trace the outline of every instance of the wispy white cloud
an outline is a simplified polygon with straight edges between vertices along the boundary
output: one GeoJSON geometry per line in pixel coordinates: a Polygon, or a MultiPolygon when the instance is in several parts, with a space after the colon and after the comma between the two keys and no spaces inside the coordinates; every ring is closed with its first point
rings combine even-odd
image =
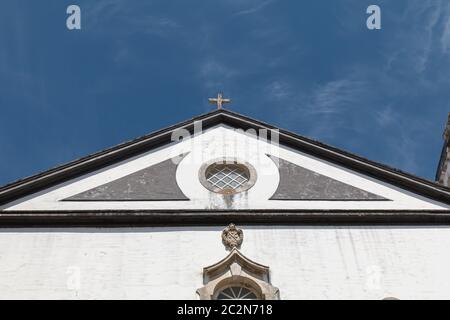
{"type": "Polygon", "coordinates": [[[433,38],[436,27],[441,15],[442,1],[424,1],[426,8],[427,12],[425,21],[423,21],[424,25],[424,33],[422,37],[422,43],[423,49],[422,54],[418,56],[418,67],[417,69],[420,73],[424,71],[427,66],[432,48],[433,42],[433,38]]]}
{"type": "Polygon", "coordinates": [[[294,106],[301,106],[302,110],[310,115],[329,114],[336,114],[344,112],[348,109],[353,107],[355,103],[359,102],[362,97],[368,89],[368,85],[364,81],[350,78],[344,78],[336,80],[330,81],[312,88],[309,92],[306,92],[292,83],[280,80],[275,80],[269,83],[265,88],[265,96],[269,99],[284,103],[288,103],[294,106]]]}
{"type": "Polygon", "coordinates": [[[234,15],[238,16],[243,15],[247,15],[255,13],[259,11],[267,6],[273,2],[275,1],[273,0],[265,0],[267,1],[260,2],[256,5],[253,6],[249,8],[235,13],[234,15]]]}
{"type": "Polygon", "coordinates": [[[84,20],[89,21],[87,26],[91,32],[104,33],[112,32],[122,34],[129,34],[140,33],[161,36],[171,35],[174,31],[178,31],[181,27],[178,22],[171,17],[167,16],[155,15],[149,6],[149,3],[144,3],[137,6],[130,6],[127,0],[98,0],[91,3],[87,9],[88,19],[84,20]]]}
{"type": "Polygon", "coordinates": [[[442,53],[446,54],[450,53],[450,2],[447,1],[444,5],[444,7],[442,10],[443,21],[444,21],[443,25],[442,34],[440,40],[442,51],[442,53]]]}
{"type": "Polygon", "coordinates": [[[313,91],[311,95],[310,103],[308,107],[308,112],[312,114],[334,114],[343,112],[349,108],[353,107],[355,103],[359,102],[363,94],[366,89],[366,85],[363,81],[347,79],[344,78],[326,83],[320,86],[313,91]]]}
{"type": "Polygon", "coordinates": [[[305,92],[290,83],[277,81],[268,86],[267,94],[272,99],[278,98],[281,105],[288,106],[280,115],[279,122],[290,127],[301,128],[301,133],[324,142],[341,145],[344,149],[358,153],[362,139],[370,138],[374,132],[383,132],[378,141],[379,147],[374,147],[385,152],[378,153],[375,159],[410,172],[417,172],[420,168],[418,156],[418,150],[420,146],[416,140],[418,128],[422,128],[425,124],[416,119],[413,114],[405,115],[398,111],[393,103],[382,106],[377,106],[378,92],[386,89],[378,88],[374,91],[370,81],[366,77],[363,71],[345,75],[341,78],[321,84],[305,92]]]}
{"type": "MultiPolygon", "coordinates": [[[[387,131],[388,127],[381,127],[387,134],[384,140],[383,149],[385,149],[384,156],[390,164],[407,172],[417,172],[424,169],[420,167],[420,160],[421,152],[424,148],[422,144],[416,140],[423,135],[423,129],[429,126],[425,121],[419,118],[415,118],[414,115],[402,115],[389,114],[390,119],[388,120],[391,130],[387,131]]],[[[436,162],[438,159],[438,155],[436,155],[436,162]]]]}
{"type": "Polygon", "coordinates": [[[430,61],[437,52],[447,52],[450,46],[450,6],[450,2],[446,0],[409,0],[403,15],[398,22],[400,26],[408,25],[408,28],[398,28],[396,32],[392,35],[391,39],[395,39],[391,46],[396,49],[391,51],[387,56],[387,70],[394,68],[399,64],[408,65],[409,69],[421,74],[425,72],[429,66],[430,61]]]}
{"type": "Polygon", "coordinates": [[[371,94],[369,84],[357,74],[350,73],[341,78],[320,84],[307,89],[298,84],[295,80],[290,81],[277,79],[266,85],[264,90],[266,99],[275,107],[281,111],[278,113],[279,121],[289,127],[298,127],[300,122],[304,124],[302,133],[320,140],[335,136],[336,132],[345,127],[353,127],[354,130],[359,130],[359,126],[352,123],[355,119],[354,114],[361,113],[366,106],[361,104],[364,99],[370,99],[371,94]],[[314,126],[308,125],[314,122],[314,126]]]}
{"type": "Polygon", "coordinates": [[[172,19],[165,17],[151,16],[145,15],[147,16],[143,16],[129,19],[129,23],[132,27],[129,32],[141,32],[152,35],[157,35],[162,37],[167,36],[173,35],[175,31],[179,31],[180,27],[178,22],[172,19]]]}
{"type": "Polygon", "coordinates": [[[214,59],[208,59],[206,60],[205,60],[200,70],[201,75],[205,77],[216,78],[229,78],[237,74],[237,71],[233,69],[214,59]]]}
{"type": "Polygon", "coordinates": [[[270,100],[283,101],[291,97],[292,93],[292,89],[289,83],[279,80],[275,80],[267,85],[264,90],[266,95],[270,100]]]}
{"type": "Polygon", "coordinates": [[[204,60],[202,60],[199,69],[199,74],[200,80],[203,85],[206,89],[224,90],[228,83],[235,77],[239,76],[239,71],[227,65],[223,62],[213,58],[208,57],[204,60]]]}
{"type": "Polygon", "coordinates": [[[98,0],[90,3],[86,6],[86,10],[83,10],[83,14],[86,13],[89,20],[83,19],[84,21],[88,21],[90,27],[93,31],[98,30],[105,21],[109,21],[113,18],[130,9],[127,6],[127,2],[123,0],[98,0]]]}
{"type": "Polygon", "coordinates": [[[392,105],[388,105],[380,110],[374,112],[375,118],[376,121],[379,126],[383,127],[387,127],[397,122],[398,120],[398,116],[397,114],[392,107],[392,105]]]}
{"type": "Polygon", "coordinates": [[[111,39],[114,45],[113,50],[108,51],[112,59],[117,65],[140,64],[144,63],[137,47],[129,45],[128,40],[131,36],[142,36],[150,38],[163,38],[173,40],[175,42],[182,38],[184,32],[182,27],[179,22],[172,16],[159,12],[155,12],[151,7],[151,2],[141,2],[131,6],[127,0],[96,0],[82,7],[82,11],[85,15],[83,28],[88,29],[88,35],[104,39],[111,39]]]}

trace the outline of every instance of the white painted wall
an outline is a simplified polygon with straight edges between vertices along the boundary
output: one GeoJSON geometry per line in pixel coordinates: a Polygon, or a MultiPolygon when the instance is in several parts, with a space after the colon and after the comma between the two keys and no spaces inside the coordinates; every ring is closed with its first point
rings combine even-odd
{"type": "MultiPolygon", "coordinates": [[[[0,229],[0,299],[27,299],[196,299],[195,290],[202,286],[202,268],[217,262],[228,254],[221,243],[221,227],[182,228],[58,229],[0,229]],[[78,289],[76,280],[78,271],[80,278],[78,289]]],[[[405,299],[419,298],[428,299],[450,299],[450,227],[273,227],[240,226],[244,231],[243,253],[252,260],[270,266],[273,285],[279,287],[282,299],[380,299],[389,296],[405,299]]]]}

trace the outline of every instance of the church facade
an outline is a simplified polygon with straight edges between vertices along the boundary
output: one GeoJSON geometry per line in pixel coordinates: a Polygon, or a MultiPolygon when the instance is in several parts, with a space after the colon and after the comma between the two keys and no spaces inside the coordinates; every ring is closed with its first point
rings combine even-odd
{"type": "Polygon", "coordinates": [[[375,299],[450,299],[450,190],[447,186],[447,137],[437,175],[438,183],[423,179],[224,109],[220,109],[0,188],[0,299],[375,299]]]}

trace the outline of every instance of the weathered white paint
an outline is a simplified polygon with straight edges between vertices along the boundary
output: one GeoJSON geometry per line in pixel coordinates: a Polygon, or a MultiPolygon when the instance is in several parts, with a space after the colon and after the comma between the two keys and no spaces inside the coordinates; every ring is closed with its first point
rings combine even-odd
{"type": "MultiPolygon", "coordinates": [[[[196,290],[202,286],[202,268],[217,262],[227,255],[220,238],[222,228],[216,227],[180,228],[88,229],[0,229],[0,298],[28,299],[197,299],[196,290]],[[79,288],[75,278],[79,270],[79,288]]],[[[320,227],[240,226],[244,231],[245,238],[242,250],[246,257],[271,267],[271,282],[280,289],[281,299],[380,299],[389,296],[405,299],[450,299],[450,227],[320,227]]]]}
{"type": "Polygon", "coordinates": [[[325,161],[299,151],[282,146],[276,146],[223,125],[219,125],[192,138],[157,149],[57,186],[41,192],[5,205],[0,209],[9,210],[84,210],[107,209],[236,209],[377,209],[393,210],[448,209],[450,206],[423,197],[325,161]],[[181,162],[177,171],[177,182],[184,193],[189,197],[191,201],[146,201],[70,202],[59,201],[98,186],[115,180],[152,165],[187,152],[190,152],[181,162]],[[279,174],[275,164],[265,154],[270,154],[326,176],[392,200],[393,201],[277,201],[269,199],[278,186],[279,174]],[[198,180],[198,170],[204,162],[221,157],[238,158],[255,166],[258,176],[255,186],[245,192],[235,196],[232,203],[225,203],[221,197],[205,189],[198,180]]]}

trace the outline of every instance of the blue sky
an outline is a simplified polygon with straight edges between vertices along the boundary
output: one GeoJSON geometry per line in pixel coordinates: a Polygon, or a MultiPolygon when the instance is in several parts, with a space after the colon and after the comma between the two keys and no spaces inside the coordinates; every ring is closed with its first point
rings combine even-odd
{"type": "Polygon", "coordinates": [[[212,1],[160,0],[73,0],[43,1],[5,0],[0,5],[0,184],[5,184],[209,111],[208,98],[220,91],[234,100],[229,109],[429,179],[433,180],[442,144],[442,134],[450,106],[450,2],[446,0],[387,0],[383,1],[345,0],[284,1],[280,0],[216,0],[212,1]],[[66,27],[66,7],[71,4],[80,5],[82,13],[82,31],[69,31],[66,27]],[[382,31],[369,31],[366,27],[366,8],[371,4],[380,5],[382,12],[382,31]]]}

